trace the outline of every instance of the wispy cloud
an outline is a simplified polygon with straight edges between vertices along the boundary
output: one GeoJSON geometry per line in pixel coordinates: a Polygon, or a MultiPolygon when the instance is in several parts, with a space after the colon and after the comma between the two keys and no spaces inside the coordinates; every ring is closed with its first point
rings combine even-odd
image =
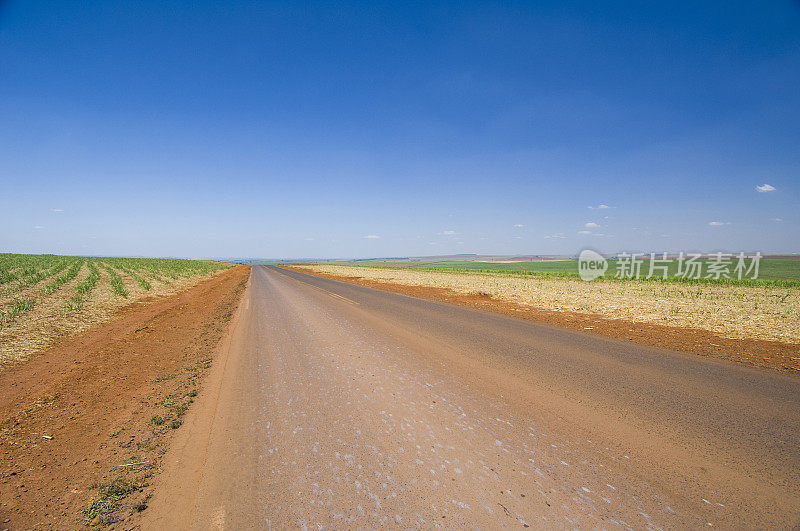
{"type": "Polygon", "coordinates": [[[783,222],[783,219],[781,218],[773,218],[770,220],[776,223],[780,223],[783,222]]]}
{"type": "Polygon", "coordinates": [[[516,224],[512,226],[515,228],[524,228],[524,224],[516,224]]]}
{"type": "Polygon", "coordinates": [[[579,232],[578,230],[578,234],[585,235],[590,235],[593,233],[589,230],[580,230],[579,232]]]}
{"type": "Polygon", "coordinates": [[[585,224],[585,227],[590,229],[593,228],[597,228],[600,226],[596,223],[592,222],[589,222],[585,224]]]}
{"type": "Polygon", "coordinates": [[[731,224],[729,222],[711,221],[710,223],[709,221],[709,226],[716,227],[727,225],[731,224]]]}
{"type": "Polygon", "coordinates": [[[312,237],[308,237],[303,239],[306,241],[312,241],[316,240],[312,237]]]}
{"type": "Polygon", "coordinates": [[[33,227],[35,231],[36,230],[43,230],[44,228],[44,227],[40,225],[37,225],[33,227]]]}
{"type": "Polygon", "coordinates": [[[454,235],[459,234],[454,230],[446,230],[441,233],[443,235],[454,235]]]}
{"type": "Polygon", "coordinates": [[[773,186],[765,183],[765,184],[758,186],[756,186],[756,190],[759,192],[763,193],[775,191],[777,189],[773,186]]]}
{"type": "Polygon", "coordinates": [[[567,237],[562,233],[556,233],[554,234],[545,236],[545,239],[564,239],[567,237]]]}
{"type": "Polygon", "coordinates": [[[605,204],[600,204],[596,206],[588,206],[588,209],[595,210],[599,210],[610,209],[611,207],[605,204]]]}
{"type": "Polygon", "coordinates": [[[369,239],[380,239],[380,237],[379,235],[369,234],[371,235],[366,235],[362,238],[369,239]]]}
{"type": "Polygon", "coordinates": [[[64,211],[64,209],[56,208],[54,208],[49,210],[52,212],[55,213],[63,213],[64,211]]]}

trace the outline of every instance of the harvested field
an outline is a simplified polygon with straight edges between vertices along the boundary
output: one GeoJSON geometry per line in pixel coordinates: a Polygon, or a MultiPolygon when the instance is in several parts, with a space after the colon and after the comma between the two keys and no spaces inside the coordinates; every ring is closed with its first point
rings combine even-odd
{"type": "Polygon", "coordinates": [[[449,289],[462,294],[484,294],[496,299],[527,305],[543,311],[580,313],[598,315],[606,318],[710,331],[723,337],[738,339],[747,338],[796,344],[800,343],[800,288],[761,287],[640,281],[605,281],[585,282],[575,279],[460,272],[443,272],[329,265],[295,266],[313,272],[346,277],[358,277],[369,281],[449,289]]]}
{"type": "Polygon", "coordinates": [[[45,348],[56,338],[82,332],[95,325],[107,321],[114,312],[137,301],[174,294],[183,291],[216,274],[232,265],[208,261],[161,259],[112,258],[0,254],[0,367],[11,362],[20,361],[45,348]]]}

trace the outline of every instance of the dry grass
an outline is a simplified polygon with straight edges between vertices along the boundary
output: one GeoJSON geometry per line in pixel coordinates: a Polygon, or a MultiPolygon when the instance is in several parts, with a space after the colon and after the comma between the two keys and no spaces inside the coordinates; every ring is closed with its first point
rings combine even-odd
{"type": "Polygon", "coordinates": [[[581,280],[458,272],[438,272],[330,265],[311,265],[306,267],[322,273],[416,286],[427,286],[451,289],[464,294],[483,292],[495,298],[528,305],[542,310],[574,312],[599,315],[610,318],[708,330],[729,338],[752,338],[800,344],[800,289],[767,287],[698,285],[641,281],[619,282],[585,282],[581,280]]]}
{"type": "Polygon", "coordinates": [[[111,286],[109,272],[99,267],[100,278],[95,287],[88,294],[80,309],[71,309],[68,302],[76,293],[76,287],[91,273],[85,262],[76,277],[49,294],[44,294],[43,288],[52,278],[21,290],[13,283],[0,292],[0,309],[9,306],[13,300],[23,296],[35,297],[35,303],[32,309],[23,313],[11,321],[0,326],[0,368],[9,362],[20,361],[45,348],[56,338],[84,331],[99,323],[107,321],[120,309],[144,298],[168,296],[185,290],[224,270],[220,269],[192,276],[179,276],[168,278],[163,275],[155,275],[159,281],[148,275],[151,285],[150,290],[145,290],[129,275],[115,268],[128,292],[126,298],[114,293],[111,286]]]}

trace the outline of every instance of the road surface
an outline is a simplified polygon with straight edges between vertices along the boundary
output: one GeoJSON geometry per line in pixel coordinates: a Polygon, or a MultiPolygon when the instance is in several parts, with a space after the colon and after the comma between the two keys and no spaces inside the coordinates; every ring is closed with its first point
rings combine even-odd
{"type": "Polygon", "coordinates": [[[794,527],[800,523],[800,378],[560,329],[536,323],[342,283],[272,267],[255,266],[227,350],[227,359],[217,365],[170,454],[143,527],[217,528],[431,526],[587,528],[592,527],[794,527]]]}

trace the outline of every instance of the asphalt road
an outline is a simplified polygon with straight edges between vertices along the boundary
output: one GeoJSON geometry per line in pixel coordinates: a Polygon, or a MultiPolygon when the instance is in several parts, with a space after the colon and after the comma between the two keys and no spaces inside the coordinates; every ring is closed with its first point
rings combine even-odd
{"type": "Polygon", "coordinates": [[[800,525],[800,378],[569,331],[536,323],[337,282],[277,268],[254,266],[224,363],[218,365],[172,452],[143,527],[239,528],[299,526],[370,527],[382,526],[565,527],[792,527],[800,525]]]}

